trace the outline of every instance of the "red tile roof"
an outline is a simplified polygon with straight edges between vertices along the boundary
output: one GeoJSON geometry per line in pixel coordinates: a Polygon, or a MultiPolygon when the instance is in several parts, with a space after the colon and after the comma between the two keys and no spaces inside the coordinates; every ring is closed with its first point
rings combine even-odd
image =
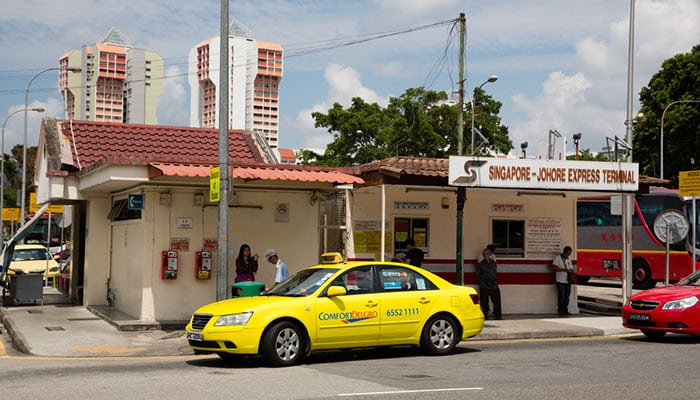
{"type": "MultiPolygon", "coordinates": [[[[239,166],[233,167],[233,178],[248,180],[277,180],[311,182],[319,182],[341,184],[363,184],[363,179],[349,174],[349,170],[327,167],[317,167],[276,164],[274,165],[239,166]]],[[[166,176],[193,177],[208,177],[211,165],[199,165],[175,163],[150,163],[150,178],[161,175],[166,176]]]]}
{"type": "MultiPolygon", "coordinates": [[[[218,164],[218,129],[165,126],[99,122],[78,120],[56,120],[63,143],[70,143],[74,169],[83,170],[106,164],[139,164],[143,165],[153,162],[186,162],[202,164],[218,164]]],[[[262,158],[249,133],[238,130],[230,130],[229,148],[230,164],[249,164],[263,163],[262,158]]]]}
{"type": "Polygon", "coordinates": [[[357,166],[353,168],[355,174],[364,174],[376,172],[383,173],[390,175],[413,175],[427,177],[447,177],[449,174],[449,159],[428,158],[406,157],[393,157],[386,159],[377,161],[357,166]]]}
{"type": "Polygon", "coordinates": [[[296,161],[296,156],[295,152],[291,149],[285,148],[279,148],[277,149],[280,155],[281,160],[292,161],[296,161]]]}

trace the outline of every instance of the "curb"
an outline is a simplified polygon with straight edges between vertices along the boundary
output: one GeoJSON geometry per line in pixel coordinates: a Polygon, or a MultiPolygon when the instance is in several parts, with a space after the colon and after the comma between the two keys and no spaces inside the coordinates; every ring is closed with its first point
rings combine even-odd
{"type": "Polygon", "coordinates": [[[13,320],[6,313],[4,309],[0,307],[0,321],[5,327],[13,343],[17,349],[19,351],[26,354],[32,354],[29,346],[25,338],[22,333],[17,330],[13,320]]]}

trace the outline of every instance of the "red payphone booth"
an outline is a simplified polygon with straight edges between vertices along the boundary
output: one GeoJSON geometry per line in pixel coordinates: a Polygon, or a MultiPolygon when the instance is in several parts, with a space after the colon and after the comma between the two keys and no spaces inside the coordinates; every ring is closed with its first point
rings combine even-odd
{"type": "Polygon", "coordinates": [[[178,267],[178,255],[177,251],[168,250],[162,252],[161,277],[164,280],[172,280],[177,279],[178,267]]]}
{"type": "Polygon", "coordinates": [[[212,262],[211,253],[207,251],[197,251],[196,254],[195,277],[198,280],[210,280],[211,276],[212,262]]]}

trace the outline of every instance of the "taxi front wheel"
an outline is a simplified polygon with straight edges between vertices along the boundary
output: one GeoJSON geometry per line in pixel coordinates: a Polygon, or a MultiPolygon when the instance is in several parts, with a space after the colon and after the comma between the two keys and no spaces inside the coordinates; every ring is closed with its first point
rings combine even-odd
{"type": "Polygon", "coordinates": [[[291,322],[283,321],[275,324],[268,330],[264,337],[262,345],[262,355],[266,362],[273,366],[287,366],[295,364],[299,362],[303,353],[303,338],[297,326],[291,322]]]}
{"type": "Polygon", "coordinates": [[[459,340],[458,329],[454,319],[446,315],[438,315],[431,318],[424,327],[421,338],[421,347],[425,353],[432,355],[442,355],[452,353],[459,340]]]}

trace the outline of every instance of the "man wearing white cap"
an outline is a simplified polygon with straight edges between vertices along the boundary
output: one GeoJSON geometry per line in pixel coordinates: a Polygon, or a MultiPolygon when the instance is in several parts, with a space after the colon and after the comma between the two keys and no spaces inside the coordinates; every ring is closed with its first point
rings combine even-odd
{"type": "Polygon", "coordinates": [[[289,274],[288,269],[286,265],[283,261],[279,259],[276,249],[268,249],[265,254],[265,259],[272,264],[274,264],[276,269],[276,273],[273,287],[288,278],[289,274]]]}

